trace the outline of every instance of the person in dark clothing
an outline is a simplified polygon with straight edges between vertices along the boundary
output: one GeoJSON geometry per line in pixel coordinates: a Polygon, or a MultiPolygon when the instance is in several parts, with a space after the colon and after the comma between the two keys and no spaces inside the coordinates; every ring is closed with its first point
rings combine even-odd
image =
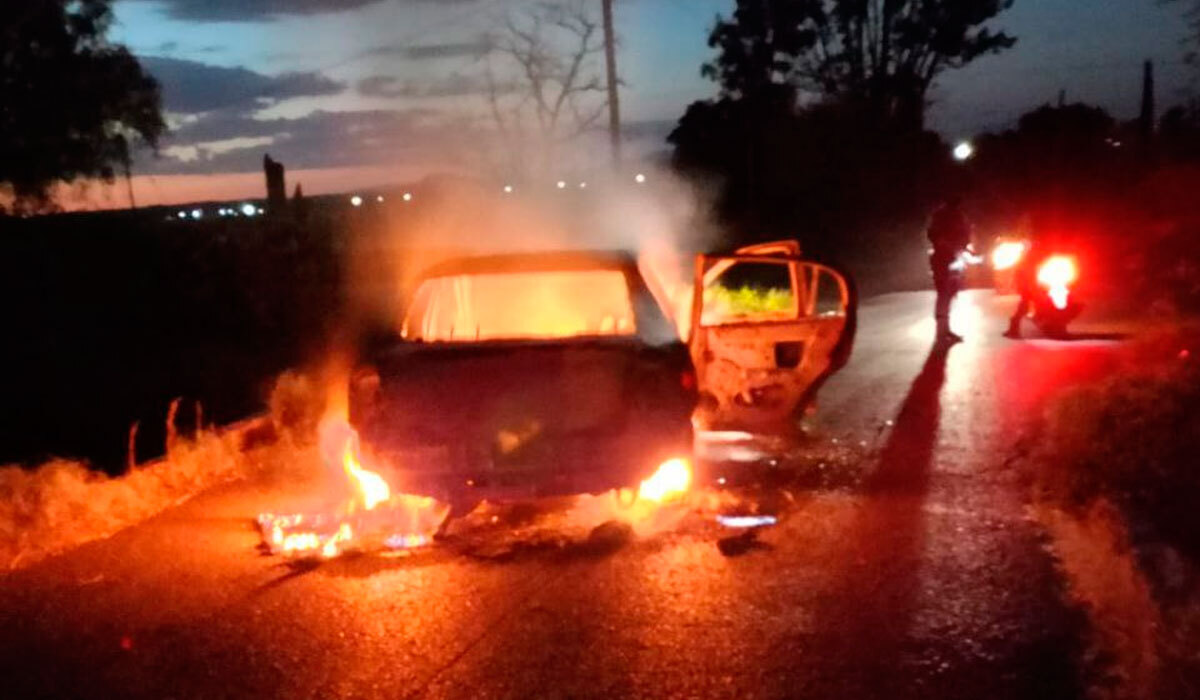
{"type": "Polygon", "coordinates": [[[955,269],[955,265],[970,247],[971,239],[971,226],[962,211],[960,197],[951,197],[933,214],[927,234],[933,247],[930,260],[937,297],[935,308],[935,318],[937,322],[937,340],[949,342],[962,342],[962,337],[952,332],[950,325],[950,313],[952,304],[961,287],[961,270],[955,269]]]}
{"type": "Polygon", "coordinates": [[[1039,245],[1038,241],[1033,239],[1014,270],[1014,288],[1020,296],[1020,300],[1010,320],[1009,327],[1003,335],[1009,338],[1017,339],[1021,338],[1021,322],[1028,314],[1031,308],[1033,298],[1037,291],[1036,271],[1044,260],[1043,246],[1039,245]]]}

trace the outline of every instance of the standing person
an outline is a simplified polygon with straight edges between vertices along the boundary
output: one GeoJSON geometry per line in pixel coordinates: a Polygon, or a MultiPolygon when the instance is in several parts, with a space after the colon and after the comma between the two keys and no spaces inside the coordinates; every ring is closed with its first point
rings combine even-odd
{"type": "Polygon", "coordinates": [[[1010,320],[1009,326],[1003,336],[1013,339],[1021,339],[1021,322],[1029,314],[1037,288],[1036,271],[1045,259],[1044,246],[1035,237],[1031,237],[1028,248],[1023,255],[1014,272],[1014,287],[1020,296],[1020,300],[1010,320]]]}
{"type": "Polygon", "coordinates": [[[952,304],[961,287],[961,273],[953,267],[963,254],[968,251],[971,241],[971,227],[961,208],[961,197],[955,195],[946,199],[945,203],[933,214],[927,234],[933,247],[930,260],[937,296],[935,307],[935,316],[937,323],[937,341],[942,342],[960,343],[964,338],[952,332],[950,325],[950,313],[952,304]]]}

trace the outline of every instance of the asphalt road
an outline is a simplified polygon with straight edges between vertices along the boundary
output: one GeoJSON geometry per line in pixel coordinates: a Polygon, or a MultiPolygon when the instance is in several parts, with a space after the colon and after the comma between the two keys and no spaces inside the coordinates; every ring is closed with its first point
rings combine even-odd
{"type": "Polygon", "coordinates": [[[265,486],[240,485],[208,494],[140,525],[0,579],[0,697],[237,697],[782,697],[1063,698],[1079,696],[1084,618],[1063,602],[1062,586],[1035,526],[1025,517],[1021,479],[1007,461],[1044,397],[1062,385],[1101,373],[1112,364],[1115,343],[1105,340],[1013,342],[999,337],[1010,303],[974,292],[960,300],[957,319],[968,341],[944,351],[931,350],[928,294],[890,295],[865,302],[855,358],[822,394],[819,432],[867,456],[855,479],[832,488],[793,489],[782,523],[760,536],[761,545],[734,557],[718,551],[716,527],[682,527],[607,551],[535,550],[509,557],[470,556],[443,548],[398,558],[359,557],[305,569],[258,554],[250,519],[260,510],[282,507],[282,495],[265,486]]]}

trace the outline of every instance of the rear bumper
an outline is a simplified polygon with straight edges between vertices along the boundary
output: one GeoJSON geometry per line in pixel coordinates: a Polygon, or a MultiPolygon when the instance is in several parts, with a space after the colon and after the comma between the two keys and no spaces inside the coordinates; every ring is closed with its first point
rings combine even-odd
{"type": "Polygon", "coordinates": [[[505,457],[452,445],[413,445],[372,451],[387,468],[393,488],[404,492],[430,496],[450,503],[486,500],[493,502],[523,501],[539,498],[594,493],[635,486],[650,475],[667,459],[692,455],[692,431],[690,424],[685,428],[651,435],[600,436],[548,442],[533,454],[505,457]]]}

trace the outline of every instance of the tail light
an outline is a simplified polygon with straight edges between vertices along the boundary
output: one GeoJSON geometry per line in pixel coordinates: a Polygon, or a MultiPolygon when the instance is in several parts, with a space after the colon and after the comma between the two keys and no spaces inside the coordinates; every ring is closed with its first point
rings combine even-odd
{"type": "Polygon", "coordinates": [[[1061,287],[1069,287],[1078,279],[1078,271],[1075,261],[1071,258],[1064,256],[1054,256],[1047,259],[1038,270],[1037,279],[1041,285],[1048,288],[1061,287]]]}
{"type": "Polygon", "coordinates": [[[1054,256],[1047,259],[1038,270],[1037,277],[1039,284],[1046,288],[1049,296],[1055,307],[1061,310],[1066,309],[1069,303],[1070,287],[1078,278],[1078,270],[1075,261],[1071,258],[1064,256],[1054,256]]]}

